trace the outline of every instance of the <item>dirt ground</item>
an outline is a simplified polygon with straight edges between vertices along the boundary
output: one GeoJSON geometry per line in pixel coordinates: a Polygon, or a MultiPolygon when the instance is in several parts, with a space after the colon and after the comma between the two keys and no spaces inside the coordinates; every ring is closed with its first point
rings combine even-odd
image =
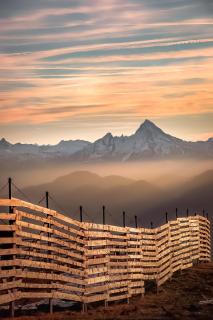
{"type": "MultiPolygon", "coordinates": [[[[87,313],[82,313],[81,311],[71,310],[56,312],[51,315],[44,312],[38,311],[33,315],[20,315],[12,319],[26,320],[80,320],[140,320],[161,320],[165,319],[202,320],[213,320],[213,263],[199,265],[187,270],[183,271],[181,275],[180,271],[172,276],[174,277],[162,286],[158,294],[150,292],[146,294],[144,298],[138,297],[132,298],[129,304],[124,302],[122,303],[111,304],[106,309],[102,306],[90,305],[87,313]],[[200,304],[200,301],[207,301],[208,299],[212,299],[206,304],[200,304]]],[[[11,319],[11,318],[2,317],[0,319],[11,319]]]]}

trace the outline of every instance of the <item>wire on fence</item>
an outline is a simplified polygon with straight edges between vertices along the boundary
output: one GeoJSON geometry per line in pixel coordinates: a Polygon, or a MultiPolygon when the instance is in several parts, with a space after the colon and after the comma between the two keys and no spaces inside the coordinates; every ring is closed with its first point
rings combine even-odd
{"type": "Polygon", "coordinates": [[[44,201],[45,197],[45,194],[37,203],[38,205],[42,203],[44,201]]]}
{"type": "MultiPolygon", "coordinates": [[[[110,212],[109,213],[109,217],[111,217],[112,223],[115,223],[113,224],[117,225],[117,223],[114,219],[114,218],[110,212]]],[[[107,212],[108,212],[108,211],[107,210],[107,212]]]]}
{"type": "Polygon", "coordinates": [[[58,208],[60,211],[65,212],[66,212],[65,208],[60,204],[59,205],[58,201],[55,200],[55,196],[53,199],[53,196],[49,194],[49,197],[58,208]]]}
{"type": "Polygon", "coordinates": [[[0,190],[0,194],[8,185],[8,182],[2,186],[0,190]]]}
{"type": "Polygon", "coordinates": [[[29,196],[25,194],[27,193],[25,193],[13,182],[12,181],[13,188],[14,186],[16,190],[28,201],[32,203],[33,202],[29,197],[29,196]]]}
{"type": "Polygon", "coordinates": [[[79,220],[80,214],[80,207],[74,211],[73,212],[73,219],[78,220],[79,220]]]}
{"type": "Polygon", "coordinates": [[[129,221],[129,225],[131,226],[131,224],[134,224],[134,217],[133,216],[129,216],[126,212],[126,217],[127,217],[129,221]]]}
{"type": "MultiPolygon", "coordinates": [[[[100,214],[99,210],[93,218],[93,220],[96,224],[97,222],[99,217],[102,217],[101,212],[100,214]]],[[[102,219],[101,222],[102,224],[102,219]]]]}
{"type": "Polygon", "coordinates": [[[82,208],[83,210],[83,215],[84,213],[87,218],[88,218],[89,222],[92,221],[90,222],[94,223],[94,219],[91,219],[89,215],[87,213],[84,207],[82,208]]]}

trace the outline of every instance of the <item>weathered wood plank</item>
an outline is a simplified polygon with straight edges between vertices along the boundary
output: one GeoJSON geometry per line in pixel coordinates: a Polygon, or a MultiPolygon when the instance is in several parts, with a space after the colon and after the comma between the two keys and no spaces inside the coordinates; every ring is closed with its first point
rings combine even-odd
{"type": "Polygon", "coordinates": [[[15,220],[16,218],[16,214],[8,213],[0,213],[0,220],[15,220]]]}

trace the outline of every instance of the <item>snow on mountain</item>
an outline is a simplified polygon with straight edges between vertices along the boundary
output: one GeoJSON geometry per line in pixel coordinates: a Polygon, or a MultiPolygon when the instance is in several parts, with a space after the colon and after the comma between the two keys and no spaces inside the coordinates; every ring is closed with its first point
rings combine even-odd
{"type": "Polygon", "coordinates": [[[42,148],[45,149],[46,152],[53,153],[59,153],[69,155],[71,155],[77,152],[90,145],[91,143],[87,141],[81,140],[71,140],[65,141],[63,140],[58,143],[59,144],[52,146],[47,146],[42,148]]]}
{"type": "Polygon", "coordinates": [[[213,141],[211,137],[208,141],[189,142],[179,139],[166,133],[159,128],[152,122],[148,120],[145,120],[136,131],[135,133],[129,136],[114,136],[109,132],[101,138],[92,143],[81,140],[73,140],[65,141],[63,140],[56,145],[46,145],[42,146],[29,144],[11,144],[3,138],[0,142],[0,156],[5,156],[7,154],[13,154],[21,156],[23,159],[26,155],[30,157],[58,159],[63,157],[72,161],[128,161],[150,159],[159,159],[182,158],[188,157],[195,158],[213,158],[213,141]]]}
{"type": "Polygon", "coordinates": [[[140,158],[142,155],[143,157],[166,156],[173,155],[182,153],[182,149],[183,141],[165,133],[159,128],[155,124],[148,120],[146,120],[139,128],[134,135],[130,137],[134,144],[134,149],[131,155],[131,158],[140,158]]]}
{"type": "Polygon", "coordinates": [[[91,144],[89,142],[81,140],[73,140],[67,141],[61,140],[58,144],[54,145],[43,145],[39,146],[38,144],[24,144],[20,143],[12,144],[7,141],[4,138],[0,140],[0,156],[4,156],[9,155],[11,156],[14,155],[22,157],[26,155],[26,156],[30,157],[34,156],[35,157],[53,157],[66,155],[71,155],[81,150],[91,144]]]}
{"type": "MultiPolygon", "coordinates": [[[[194,146],[190,143],[174,137],[165,133],[153,123],[147,119],[137,130],[133,135],[129,136],[113,137],[111,133],[107,133],[103,138],[99,139],[89,146],[78,153],[74,155],[74,157],[86,160],[119,160],[123,161],[159,158],[181,157],[188,154],[189,155],[194,146]]],[[[213,149],[212,154],[213,156],[213,149]]]]}

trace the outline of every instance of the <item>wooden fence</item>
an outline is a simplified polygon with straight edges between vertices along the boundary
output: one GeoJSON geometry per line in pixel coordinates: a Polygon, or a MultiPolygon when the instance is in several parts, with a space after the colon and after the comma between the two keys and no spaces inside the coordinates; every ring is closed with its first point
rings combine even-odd
{"type": "Polygon", "coordinates": [[[54,298],[82,302],[85,307],[87,303],[101,301],[108,302],[123,299],[127,299],[136,294],[144,294],[144,280],[155,280],[158,286],[164,283],[176,271],[191,267],[194,261],[210,262],[210,223],[207,218],[200,216],[181,217],[160,227],[151,229],[112,226],[76,221],[58,212],[17,199],[0,199],[0,207],[5,209],[0,215],[0,304],[7,304],[22,299],[37,299],[48,298],[51,302],[54,298]],[[8,206],[12,207],[12,213],[5,213],[8,206]]]}

